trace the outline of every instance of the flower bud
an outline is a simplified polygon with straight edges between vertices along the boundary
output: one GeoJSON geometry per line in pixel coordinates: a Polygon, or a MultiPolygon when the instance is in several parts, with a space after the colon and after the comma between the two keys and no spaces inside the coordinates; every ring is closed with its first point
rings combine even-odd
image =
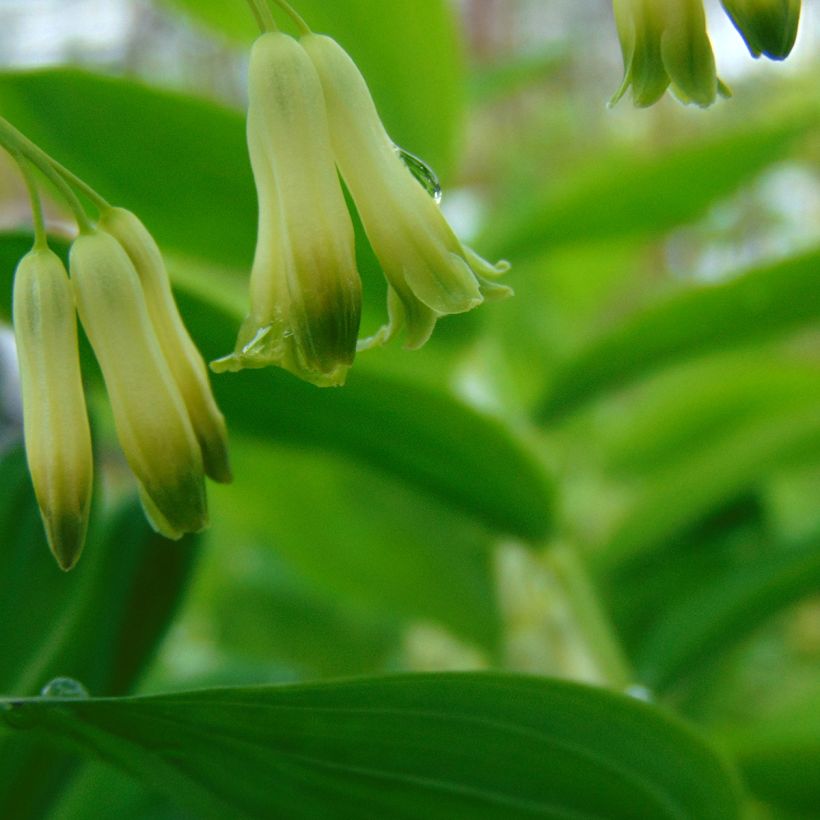
{"type": "Polygon", "coordinates": [[[127,253],[139,277],[148,310],[157,339],[184,401],[196,436],[201,447],[206,475],[217,481],[230,482],[231,476],[228,458],[226,425],[212,394],[205,364],[184,325],[173,296],[169,279],[161,253],[154,239],[139,219],[130,211],[120,208],[107,208],[100,214],[99,227],[114,237],[127,253]]]}
{"type": "Polygon", "coordinates": [[[659,100],[671,83],[675,96],[684,102],[692,102],[705,108],[715,101],[718,91],[725,94],[729,90],[718,81],[712,48],[706,29],[706,20],[701,0],[614,0],[614,12],[625,65],[624,83],[611,101],[614,105],[631,86],[634,103],[640,107],[650,106],[659,100]]]}
{"type": "Polygon", "coordinates": [[[801,11],[801,0],[722,0],[722,5],[746,43],[752,55],[757,59],[762,54],[773,60],[783,60],[790,54],[796,39],[801,11]]]}
{"type": "Polygon", "coordinates": [[[268,33],[259,37],[252,48],[249,73],[248,146],[259,202],[258,240],[251,276],[251,312],[239,332],[235,353],[211,363],[216,372],[276,364],[319,386],[342,384],[355,355],[361,307],[361,284],[356,266],[353,228],[335,168],[321,86],[310,59],[296,40],[282,33],[268,33]]]}
{"type": "Polygon", "coordinates": [[[35,493],[44,523],[49,545],[62,570],[71,570],[81,553],[86,535],[93,479],[93,461],[88,419],[81,377],[74,300],[67,273],[60,258],[47,248],[36,248],[20,260],[14,279],[13,316],[21,379],[26,453],[35,493]]]}
{"type": "Polygon", "coordinates": [[[355,203],[365,230],[389,284],[389,324],[362,347],[381,343],[392,337],[403,323],[406,328],[406,347],[419,348],[429,337],[439,316],[470,311],[486,298],[502,298],[511,294],[511,290],[489,281],[508,269],[507,263],[492,265],[461,244],[448,224],[435,201],[404,165],[382,123],[364,79],[355,64],[342,48],[329,37],[311,34],[300,39],[319,75],[324,93],[335,160],[355,203]]]}
{"type": "MultiPolygon", "coordinates": [[[[101,368],[111,404],[118,437],[126,458],[141,486],[166,523],[157,527],[163,534],[174,535],[201,530],[207,523],[202,456],[184,402],[156,336],[138,274],[125,250],[110,234],[97,231],[77,237],[70,250],[70,270],[80,318],[101,368]]],[[[152,523],[157,524],[157,518],[147,510],[152,523]]]]}

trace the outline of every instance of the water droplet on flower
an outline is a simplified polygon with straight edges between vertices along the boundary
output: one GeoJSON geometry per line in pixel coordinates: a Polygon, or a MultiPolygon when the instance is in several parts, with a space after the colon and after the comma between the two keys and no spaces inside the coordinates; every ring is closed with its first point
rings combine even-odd
{"type": "Polygon", "coordinates": [[[74,699],[79,699],[88,698],[89,694],[85,687],[79,682],[71,678],[65,677],[59,677],[52,680],[42,688],[40,695],[45,698],[74,699]]]}
{"type": "Polygon", "coordinates": [[[442,194],[441,186],[438,177],[431,167],[422,159],[398,146],[394,146],[395,151],[404,164],[422,186],[438,205],[441,202],[442,194]]]}

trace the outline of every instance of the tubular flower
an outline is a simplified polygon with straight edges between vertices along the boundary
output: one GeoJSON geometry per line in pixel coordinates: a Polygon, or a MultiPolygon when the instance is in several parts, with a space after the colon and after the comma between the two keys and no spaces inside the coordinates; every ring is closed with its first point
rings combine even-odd
{"type": "Polygon", "coordinates": [[[342,384],[355,356],[361,306],[361,284],[356,266],[353,228],[335,168],[322,89],[317,73],[304,49],[288,34],[268,32],[256,40],[250,56],[247,134],[250,157],[258,195],[259,214],[257,246],[251,276],[250,313],[241,328],[234,353],[212,363],[215,372],[276,364],[319,386],[342,384]]]}
{"type": "Polygon", "coordinates": [[[762,54],[773,60],[783,60],[790,54],[796,39],[801,11],[801,0],[722,0],[722,5],[746,43],[752,55],[757,59],[762,54]]]}
{"type": "Polygon", "coordinates": [[[35,248],[20,261],[14,279],[13,316],[22,388],[26,454],[34,488],[50,548],[62,569],[69,570],[74,566],[82,550],[86,534],[92,488],[93,461],[89,426],[81,379],[74,300],[68,276],[59,257],[47,248],[35,248]]]}
{"type": "Polygon", "coordinates": [[[199,531],[207,525],[207,515],[202,454],[181,394],[157,337],[138,273],[127,253],[114,237],[102,230],[79,235],[70,250],[70,271],[80,318],[101,368],[111,403],[117,434],[127,460],[139,482],[146,513],[156,528],[164,535],[176,538],[187,532],[199,531]]]}
{"type": "Polygon", "coordinates": [[[211,478],[220,482],[230,482],[231,478],[228,455],[226,425],[211,392],[207,370],[203,360],[185,328],[173,297],[169,279],[161,253],[154,239],[136,215],[126,209],[110,207],[101,212],[98,227],[113,236],[127,253],[139,277],[149,315],[157,338],[188,412],[194,432],[201,447],[205,472],[211,478]]]}
{"type": "Polygon", "coordinates": [[[724,94],[729,92],[717,78],[714,55],[706,29],[705,15],[701,0],[614,0],[614,12],[625,65],[624,83],[611,101],[614,105],[631,86],[634,103],[640,107],[647,107],[657,102],[671,84],[674,93],[684,102],[706,107],[714,102],[719,91],[724,94]]]}
{"type": "Polygon", "coordinates": [[[360,350],[387,341],[404,325],[406,329],[406,347],[418,348],[427,341],[439,316],[469,311],[487,298],[501,298],[511,295],[511,289],[491,281],[510,267],[504,262],[492,266],[458,240],[435,202],[402,162],[380,119],[364,78],[350,57],[332,38],[309,33],[300,39],[318,73],[324,94],[335,161],[354,201],[371,244],[387,278],[389,323],[371,339],[360,344],[360,350]]]}

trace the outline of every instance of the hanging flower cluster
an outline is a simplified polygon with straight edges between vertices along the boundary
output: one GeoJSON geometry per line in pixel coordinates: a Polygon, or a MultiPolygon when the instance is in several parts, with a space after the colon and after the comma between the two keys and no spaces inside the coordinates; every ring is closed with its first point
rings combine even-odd
{"type": "Polygon", "coordinates": [[[154,239],[134,213],[110,206],[92,191],[100,210],[97,225],[93,227],[67,179],[91,191],[0,118],[0,141],[13,152],[27,174],[35,213],[35,247],[19,262],[14,279],[13,315],[21,378],[26,452],[36,496],[52,552],[63,569],[70,569],[77,561],[85,540],[92,489],[93,459],[87,412],[82,383],[76,321],[78,315],[100,366],[112,409],[117,434],[127,461],[136,477],[143,506],[154,528],[171,539],[203,529],[208,523],[204,476],[223,482],[231,481],[225,423],[211,393],[205,364],[185,329],[175,303],[163,259],[154,239]],[[75,210],[81,231],[69,250],[69,276],[62,261],[47,245],[36,189],[29,167],[30,160],[51,179],[75,210]]]}
{"type": "Polygon", "coordinates": [[[250,313],[240,329],[234,352],[210,365],[216,372],[277,365],[318,386],[342,385],[357,351],[387,342],[403,328],[407,348],[418,348],[428,340],[439,317],[469,311],[486,300],[507,297],[512,290],[492,281],[508,269],[507,263],[489,264],[458,240],[430,194],[406,166],[382,124],[365,81],[350,57],[330,38],[307,33],[299,40],[272,30],[258,38],[251,51],[247,137],[259,204],[258,240],[251,275],[250,313]],[[388,283],[388,322],[371,339],[358,340],[362,287],[355,261],[354,233],[338,174],[345,182],[388,283]]]}
{"type": "MultiPolygon", "coordinates": [[[[717,76],[714,53],[708,35],[702,0],[613,0],[614,14],[624,60],[625,73],[622,85],[611,101],[616,102],[631,88],[633,100],[638,107],[650,106],[659,100],[669,86],[681,101],[706,107],[712,104],[720,93],[726,97],[730,92],[717,76]]],[[[795,42],[801,10],[801,0],[722,0],[722,5],[755,57],[764,54],[772,59],[781,60],[788,56],[795,42]]]]}

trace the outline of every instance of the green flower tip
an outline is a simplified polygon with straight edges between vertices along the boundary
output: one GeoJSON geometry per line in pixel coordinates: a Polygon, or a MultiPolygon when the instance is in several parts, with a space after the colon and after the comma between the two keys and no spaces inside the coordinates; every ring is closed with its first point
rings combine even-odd
{"type": "Polygon", "coordinates": [[[282,33],[268,33],[259,38],[252,49],[249,75],[248,146],[260,205],[257,246],[251,274],[250,312],[239,332],[234,352],[211,363],[215,373],[277,365],[318,386],[342,385],[357,351],[383,344],[404,330],[406,347],[418,348],[428,340],[440,316],[472,310],[486,299],[509,297],[513,291],[492,281],[508,269],[508,263],[489,264],[458,240],[437,206],[429,170],[415,157],[409,168],[385,130],[364,80],[350,57],[331,38],[307,33],[298,41],[282,33]],[[369,339],[358,339],[361,304],[361,284],[355,261],[354,231],[339,179],[341,174],[388,282],[388,323],[369,339]]]}
{"type": "Polygon", "coordinates": [[[614,106],[630,88],[636,107],[648,107],[658,101],[669,87],[682,102],[707,107],[714,103],[719,93],[724,94],[727,90],[717,77],[713,50],[707,33],[705,15],[701,0],[614,0],[613,6],[625,67],[623,83],[610,102],[614,106]]]}
{"type": "Polygon", "coordinates": [[[801,0],[722,0],[723,7],[747,45],[751,54],[757,59],[762,55],[777,61],[784,60],[791,52],[795,43],[799,26],[801,10],[801,0]]]}

